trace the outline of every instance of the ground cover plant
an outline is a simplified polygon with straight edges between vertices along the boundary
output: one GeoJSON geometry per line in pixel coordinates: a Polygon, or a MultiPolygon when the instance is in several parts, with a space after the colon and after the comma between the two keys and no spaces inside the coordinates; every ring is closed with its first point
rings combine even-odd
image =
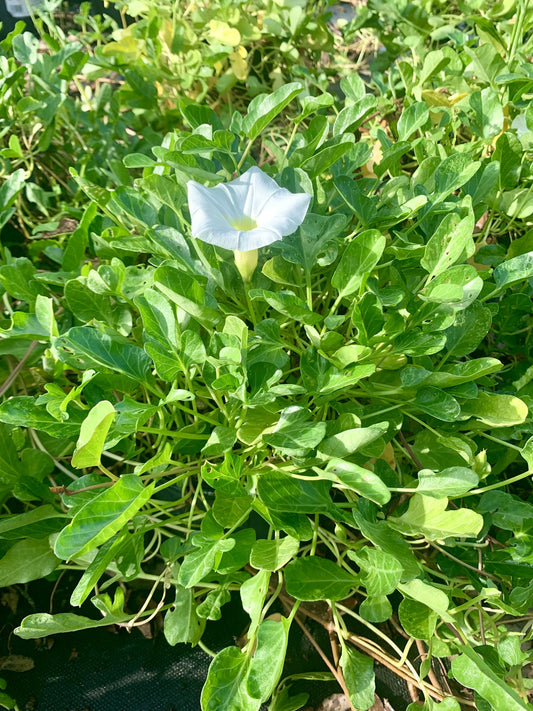
{"type": "Polygon", "coordinates": [[[0,127],[2,262],[0,453],[0,583],[7,587],[79,571],[68,608],[54,614],[36,610],[14,632],[26,639],[114,624],[131,629],[161,615],[168,644],[201,644],[206,623],[221,618],[232,595],[238,596],[251,621],[239,643],[216,652],[201,697],[202,710],[302,709],[307,695],[293,693],[283,667],[291,627],[315,620],[330,633],[331,646],[321,651],[325,668],[307,671],[308,678],[336,679],[355,710],[366,711],[375,701],[374,661],[386,665],[412,686],[411,710],[529,709],[533,582],[533,506],[529,500],[533,462],[531,300],[533,265],[531,12],[526,3],[460,3],[451,10],[440,3],[367,2],[352,20],[328,26],[327,6],[280,0],[269,3],[224,2],[182,6],[123,5],[133,20],[122,29],[81,9],[72,29],[76,43],[45,14],[40,21],[42,41],[19,28],[2,42],[0,127]],[[132,610],[126,595],[141,580],[152,586],[143,604],[132,610]]]}

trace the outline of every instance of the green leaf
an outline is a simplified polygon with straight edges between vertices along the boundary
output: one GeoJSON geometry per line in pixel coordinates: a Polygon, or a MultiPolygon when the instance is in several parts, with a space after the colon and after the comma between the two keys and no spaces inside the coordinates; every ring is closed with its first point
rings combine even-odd
{"type": "Polygon", "coordinates": [[[446,388],[460,385],[480,378],[502,369],[503,365],[500,361],[495,358],[489,357],[484,357],[458,363],[436,372],[430,373],[423,383],[441,388],[446,388]]]}
{"type": "Polygon", "coordinates": [[[116,539],[112,538],[101,546],[96,555],[86,569],[72,593],[70,599],[70,604],[74,606],[81,606],[87,598],[117,553],[123,542],[121,538],[116,539]]]}
{"type": "Polygon", "coordinates": [[[338,290],[340,297],[348,296],[359,290],[381,258],[386,244],[386,238],[377,230],[368,230],[356,236],[347,246],[333,275],[331,284],[338,290]]]}
{"type": "Polygon", "coordinates": [[[41,539],[58,530],[64,522],[66,515],[59,511],[49,504],[46,504],[21,514],[9,514],[0,519],[0,538],[5,539],[15,539],[30,538],[41,539]]]}
{"type": "Polygon", "coordinates": [[[494,280],[499,289],[507,288],[513,284],[533,278],[533,251],[515,257],[504,262],[495,268],[493,275],[494,280]]]}
{"type": "Polygon", "coordinates": [[[394,555],[366,545],[360,552],[348,551],[349,558],[355,562],[361,569],[360,577],[362,583],[370,596],[375,596],[388,595],[393,593],[400,581],[403,571],[402,565],[394,555]]]}
{"type": "Polygon", "coordinates": [[[36,298],[40,294],[47,294],[44,289],[35,278],[37,271],[29,259],[25,257],[20,257],[12,260],[9,264],[0,265],[0,284],[10,295],[17,299],[33,304],[36,298]]]}
{"type": "Polygon", "coordinates": [[[274,691],[279,681],[283,669],[287,647],[290,623],[284,616],[278,621],[271,619],[264,620],[259,626],[257,634],[257,645],[251,662],[247,684],[247,692],[253,697],[266,702],[274,691]]]}
{"type": "Polygon", "coordinates": [[[204,537],[200,534],[196,534],[192,543],[199,547],[186,555],[180,567],[178,575],[178,580],[181,585],[187,588],[191,588],[199,582],[212,571],[223,552],[231,550],[235,544],[235,540],[231,538],[227,539],[220,538],[214,539],[208,537],[204,537]]]}
{"type": "Polygon", "coordinates": [[[237,435],[234,428],[221,425],[214,428],[201,451],[206,458],[219,456],[231,450],[237,439],[237,435]]]}
{"type": "Polygon", "coordinates": [[[303,86],[298,82],[293,82],[282,86],[269,95],[260,95],[254,98],[250,103],[247,112],[242,121],[242,131],[252,142],[264,129],[296,96],[302,92],[303,86]]]}
{"type": "Polygon", "coordinates": [[[275,571],[281,568],[297,554],[299,547],[299,540],[291,536],[287,536],[283,538],[277,538],[273,540],[258,540],[253,545],[250,557],[250,565],[255,568],[260,570],[275,571]]]}
{"type": "Polygon", "coordinates": [[[285,578],[287,593],[298,600],[308,601],[329,600],[341,600],[347,597],[358,584],[357,576],[347,571],[330,560],[313,556],[298,558],[287,565],[285,569],[285,578]]]}
{"type": "Polygon", "coordinates": [[[37,398],[29,396],[11,397],[0,405],[0,421],[11,425],[34,428],[39,431],[44,431],[54,437],[65,438],[78,436],[84,413],[78,410],[69,413],[69,421],[59,421],[47,411],[45,405],[36,404],[37,398]]]}
{"type": "Polygon", "coordinates": [[[504,124],[504,114],[502,104],[498,94],[494,89],[487,87],[480,91],[475,91],[470,95],[469,100],[470,106],[474,113],[474,119],[471,124],[473,132],[483,138],[488,139],[495,137],[502,131],[504,124]]]}
{"type": "Polygon", "coordinates": [[[21,584],[44,577],[53,571],[60,562],[54,553],[47,538],[42,540],[24,539],[15,543],[0,560],[0,587],[6,587],[12,585],[21,584]]]}
{"type": "Polygon", "coordinates": [[[344,644],[340,661],[344,679],[348,690],[350,700],[354,708],[360,711],[366,711],[375,704],[375,680],[373,660],[368,656],[344,644]]]}
{"type": "Polygon", "coordinates": [[[92,327],[84,326],[72,328],[64,334],[55,339],[54,346],[59,355],[60,359],[78,369],[85,369],[95,366],[120,373],[141,382],[146,382],[151,368],[151,360],[145,352],[137,346],[114,339],[110,336],[92,327]]]}
{"type": "Polygon", "coordinates": [[[520,649],[522,641],[520,638],[512,636],[507,636],[500,639],[497,646],[498,654],[504,663],[510,666],[521,666],[528,661],[528,654],[520,649]]]}
{"type": "Polygon", "coordinates": [[[448,499],[444,498],[438,499],[418,494],[414,494],[409,503],[408,509],[401,517],[388,517],[388,523],[395,529],[407,535],[422,536],[429,540],[442,540],[448,537],[476,537],[483,527],[483,517],[470,509],[446,510],[448,499]]]}
{"type": "Polygon", "coordinates": [[[167,641],[171,646],[181,643],[189,643],[194,646],[198,642],[202,635],[205,625],[205,620],[199,618],[196,612],[196,606],[193,591],[185,588],[180,585],[176,585],[176,593],[173,608],[167,611],[164,618],[164,634],[167,641]]]}
{"type": "Polygon", "coordinates": [[[279,471],[269,471],[262,474],[259,478],[257,486],[258,495],[267,508],[275,512],[314,513],[332,513],[333,505],[329,493],[331,486],[329,481],[320,481],[317,476],[317,481],[309,481],[293,478],[279,471]]]}
{"type": "Polygon", "coordinates": [[[363,121],[365,117],[375,109],[377,103],[376,96],[369,94],[364,96],[354,104],[345,106],[339,113],[336,118],[333,127],[333,136],[337,136],[348,132],[352,133],[356,131],[363,121]]]}
{"type": "Polygon", "coordinates": [[[134,475],[124,475],[109,488],[105,489],[77,512],[70,524],[61,531],[55,542],[55,552],[58,557],[64,560],[68,560],[75,556],[81,556],[108,540],[126,525],[133,515],[137,513],[150,498],[155,486],[154,482],[145,487],[141,479],[134,475]]]}
{"type": "Polygon", "coordinates": [[[420,566],[405,538],[396,531],[392,529],[386,521],[372,522],[367,520],[354,508],[353,513],[354,520],[357,527],[365,537],[381,550],[389,553],[399,561],[404,571],[401,579],[406,580],[415,577],[420,573],[420,566]]]}
{"type": "Polygon", "coordinates": [[[336,243],[339,236],[346,224],[347,219],[344,215],[332,214],[326,216],[308,213],[299,229],[295,233],[276,244],[281,250],[282,255],[285,260],[293,264],[298,264],[303,266],[308,275],[316,268],[319,256],[332,254],[332,258],[335,259],[336,253],[336,243]]]}
{"type": "Polygon", "coordinates": [[[470,180],[480,167],[480,163],[472,160],[471,156],[465,153],[453,153],[440,163],[435,172],[434,176],[436,191],[435,201],[443,199],[461,187],[470,180]]]}
{"type": "Polygon", "coordinates": [[[359,608],[360,615],[366,620],[370,622],[377,623],[384,622],[390,618],[393,612],[391,604],[386,595],[381,595],[379,596],[369,596],[362,601],[359,608]]]}
{"type": "Polygon", "coordinates": [[[483,280],[479,277],[476,269],[472,265],[465,264],[450,267],[433,279],[423,290],[420,294],[420,297],[427,301],[443,304],[453,304],[456,309],[466,308],[478,296],[482,289],[483,285],[483,280]]]}
{"type": "Polygon", "coordinates": [[[493,393],[480,391],[475,399],[466,400],[461,407],[461,411],[463,415],[477,418],[482,422],[490,426],[503,427],[520,424],[525,421],[528,414],[528,406],[520,399],[511,395],[493,393]]]}
{"type": "Polygon", "coordinates": [[[422,128],[428,120],[429,116],[428,105],[424,102],[416,102],[403,110],[397,124],[398,136],[398,141],[406,141],[418,130],[422,128]]]}
{"type": "Polygon", "coordinates": [[[479,481],[478,475],[471,469],[465,467],[453,466],[437,472],[427,469],[420,470],[418,474],[418,485],[417,490],[423,494],[437,498],[448,497],[460,497],[478,485],[479,481]]]}
{"type": "Polygon", "coordinates": [[[401,602],[398,609],[398,614],[400,622],[404,630],[408,635],[417,639],[426,640],[430,640],[433,636],[438,618],[438,614],[431,610],[424,604],[409,598],[405,598],[401,602]]]}
{"type": "Polygon", "coordinates": [[[446,339],[446,346],[450,355],[461,356],[467,355],[476,349],[487,334],[490,328],[492,320],[490,309],[475,301],[466,309],[460,312],[456,316],[455,323],[444,331],[446,339]]]}
{"type": "Polygon", "coordinates": [[[305,302],[298,297],[291,291],[286,291],[274,292],[262,289],[252,289],[249,296],[254,300],[260,299],[263,300],[280,313],[289,318],[303,323],[309,325],[317,324],[323,320],[321,316],[311,311],[305,302]]]}
{"type": "Polygon", "coordinates": [[[387,504],[391,497],[391,494],[388,488],[378,476],[371,471],[351,462],[340,459],[334,458],[328,462],[325,470],[320,470],[321,475],[343,486],[356,492],[362,496],[381,505],[387,504]]]}
{"type": "Polygon", "coordinates": [[[315,178],[321,175],[332,166],[354,146],[354,136],[350,134],[343,134],[334,137],[322,144],[320,148],[302,162],[300,167],[307,172],[310,178],[315,178]]]}
{"type": "Polygon", "coordinates": [[[473,212],[461,220],[455,212],[445,216],[428,242],[425,249],[424,256],[421,260],[420,264],[429,274],[430,279],[444,272],[450,267],[464,254],[468,257],[474,253],[474,243],[472,237],[474,225],[474,219],[473,212]]]}
{"type": "Polygon", "coordinates": [[[505,711],[525,711],[529,708],[521,699],[515,690],[496,674],[476,652],[469,647],[464,646],[460,655],[453,658],[451,663],[452,673],[458,683],[468,688],[474,689],[482,698],[489,702],[494,709],[505,709],[505,711]]]}
{"type": "Polygon", "coordinates": [[[206,282],[205,278],[198,275],[192,275],[180,269],[165,264],[157,268],[154,274],[155,284],[162,292],[182,309],[202,324],[210,328],[221,321],[221,315],[216,309],[216,303],[212,297],[208,298],[205,286],[206,282]]]}
{"type": "Polygon", "coordinates": [[[72,465],[76,468],[96,467],[100,465],[101,456],[109,429],[115,417],[115,410],[111,402],[105,400],[98,403],[92,408],[82,424],[80,430],[80,434],[72,460],[72,465]]]}
{"type": "Polygon", "coordinates": [[[419,409],[429,414],[437,419],[447,422],[455,422],[460,413],[461,408],[457,400],[448,393],[435,387],[427,386],[419,389],[413,404],[419,409]]]}
{"type": "Polygon", "coordinates": [[[311,413],[306,409],[295,405],[284,409],[280,414],[280,419],[271,433],[263,436],[263,441],[281,452],[295,456],[303,456],[310,450],[316,447],[324,438],[326,431],[326,422],[310,422],[311,413]]]}
{"type": "Polygon", "coordinates": [[[205,684],[202,690],[201,699],[201,711],[258,711],[262,702],[250,696],[246,689],[246,684],[251,658],[236,647],[228,647],[219,652],[211,663],[205,684]]]}
{"type": "Polygon", "coordinates": [[[319,447],[319,452],[329,457],[336,457],[341,459],[363,448],[383,435],[388,429],[388,422],[381,422],[369,427],[356,428],[345,430],[323,440],[319,447]]]}
{"type": "MultiPolygon", "coordinates": [[[[54,615],[46,613],[39,613],[30,615],[25,618],[19,627],[15,629],[15,634],[24,639],[37,639],[60,633],[73,632],[92,628],[107,627],[112,624],[124,622],[134,617],[123,612],[120,605],[116,604],[110,608],[100,604],[94,598],[93,601],[105,615],[96,620],[70,613],[61,613],[54,615]]],[[[115,595],[115,603],[124,601],[118,592],[115,595]]]]}
{"type": "Polygon", "coordinates": [[[268,590],[269,581],[271,576],[269,571],[263,570],[248,579],[241,585],[240,594],[243,607],[250,617],[251,623],[248,632],[249,638],[254,638],[261,619],[261,614],[268,590]]]}
{"type": "Polygon", "coordinates": [[[423,604],[435,612],[442,617],[446,618],[449,605],[449,599],[445,592],[417,578],[398,585],[398,589],[404,594],[423,604]]]}

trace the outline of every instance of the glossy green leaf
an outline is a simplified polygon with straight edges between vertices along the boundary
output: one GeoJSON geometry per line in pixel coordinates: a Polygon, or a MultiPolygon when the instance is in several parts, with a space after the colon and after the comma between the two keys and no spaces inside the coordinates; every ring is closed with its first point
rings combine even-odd
{"type": "Polygon", "coordinates": [[[342,486],[355,491],[362,496],[375,502],[381,505],[387,504],[391,497],[391,494],[388,488],[378,476],[371,471],[351,462],[342,459],[332,458],[327,464],[325,470],[321,470],[321,475],[326,477],[342,486]]]}
{"type": "Polygon", "coordinates": [[[150,371],[151,363],[150,359],[144,351],[137,346],[123,342],[99,331],[95,328],[85,326],[72,328],[64,334],[55,339],[54,347],[59,354],[61,360],[79,369],[91,367],[102,368],[123,374],[141,382],[146,382],[150,371]]]}
{"type": "Polygon", "coordinates": [[[340,663],[349,695],[350,700],[354,708],[360,711],[366,711],[375,704],[375,685],[374,664],[372,659],[368,656],[352,648],[345,645],[342,650],[340,663]]]}
{"type": "Polygon", "coordinates": [[[499,289],[507,288],[513,284],[533,278],[533,252],[527,252],[506,261],[496,267],[493,274],[494,280],[499,289]]]}
{"type": "Polygon", "coordinates": [[[55,542],[55,552],[58,557],[67,561],[76,555],[80,556],[107,541],[124,526],[142,507],[150,499],[156,483],[152,483],[145,487],[141,479],[133,475],[124,475],[111,486],[98,495],[76,513],[71,523],[60,533],[55,542]]]}
{"type": "Polygon", "coordinates": [[[456,262],[463,254],[467,257],[474,253],[474,246],[472,235],[474,224],[474,216],[470,214],[460,220],[457,214],[452,213],[445,216],[428,242],[425,249],[424,256],[421,260],[420,265],[429,272],[430,278],[434,277],[444,272],[456,262]]]}
{"type": "Polygon", "coordinates": [[[194,276],[182,270],[169,265],[161,265],[154,273],[155,284],[167,297],[199,322],[211,327],[220,321],[221,317],[216,308],[216,303],[212,297],[208,298],[205,288],[205,278],[198,275],[194,276]]]}
{"type": "Polygon", "coordinates": [[[268,125],[303,89],[302,85],[298,82],[285,84],[268,95],[261,95],[254,98],[249,104],[247,113],[243,119],[242,124],[242,131],[252,142],[268,125]]]}
{"type": "Polygon", "coordinates": [[[178,580],[181,585],[187,588],[191,588],[199,582],[212,571],[223,552],[231,550],[235,544],[235,540],[231,538],[225,539],[221,538],[215,539],[197,534],[193,539],[193,543],[197,546],[194,550],[186,555],[180,567],[178,575],[178,580]]]}
{"type": "Polygon", "coordinates": [[[30,427],[47,433],[54,437],[65,438],[78,436],[83,418],[83,412],[74,410],[67,421],[59,421],[48,412],[45,406],[36,404],[37,398],[29,396],[17,396],[9,399],[0,404],[0,421],[11,425],[23,427],[30,427]]]}
{"type": "MultiPolygon", "coordinates": [[[[97,606],[104,615],[97,619],[93,619],[71,613],[61,613],[57,614],[39,613],[30,615],[24,618],[20,626],[15,629],[15,634],[24,639],[37,639],[60,633],[73,632],[92,628],[107,627],[112,624],[125,622],[134,617],[123,612],[121,605],[116,604],[110,608],[99,604],[97,606]]],[[[116,593],[114,603],[123,602],[123,597],[116,593]]]]}
{"type": "Polygon", "coordinates": [[[319,451],[326,456],[331,457],[342,458],[363,448],[384,434],[388,428],[388,422],[381,422],[369,427],[354,428],[342,431],[323,440],[319,447],[319,451]]]}
{"type": "Polygon", "coordinates": [[[455,679],[464,686],[475,690],[482,698],[487,700],[494,709],[504,709],[508,711],[525,711],[528,707],[522,700],[514,689],[504,682],[474,650],[464,645],[461,654],[453,658],[451,663],[452,673],[455,679]]]}
{"type": "Polygon", "coordinates": [[[267,701],[275,690],[283,670],[287,648],[290,623],[284,616],[280,620],[266,619],[260,624],[257,634],[257,643],[250,667],[247,684],[247,692],[254,698],[267,701]]]}
{"type": "Polygon", "coordinates": [[[243,607],[250,617],[251,623],[248,632],[250,638],[254,637],[260,622],[261,614],[268,590],[268,586],[270,579],[270,572],[266,570],[261,570],[255,575],[247,579],[241,586],[240,591],[240,595],[243,607]]]}
{"type": "Polygon", "coordinates": [[[472,469],[464,467],[454,466],[442,470],[437,472],[427,469],[420,470],[418,474],[418,485],[417,490],[425,495],[437,498],[448,497],[460,497],[478,485],[479,481],[479,477],[472,469]]]}
{"type": "Polygon", "coordinates": [[[60,562],[54,553],[47,538],[38,540],[28,538],[16,542],[0,560],[0,588],[24,583],[44,577],[53,571],[60,562]]]}
{"type": "Polygon", "coordinates": [[[456,356],[462,356],[467,355],[476,349],[487,334],[491,325],[492,319],[490,310],[486,307],[482,306],[479,302],[475,301],[466,309],[457,314],[454,324],[444,331],[448,352],[456,356]]]}
{"type": "Polygon", "coordinates": [[[250,696],[246,689],[246,685],[250,662],[250,657],[242,652],[238,647],[227,647],[217,654],[210,665],[206,681],[201,693],[201,711],[258,711],[262,702],[250,696]]]}
{"type": "Polygon", "coordinates": [[[455,422],[460,414],[461,408],[456,399],[448,393],[438,388],[431,386],[424,386],[418,390],[413,404],[420,410],[439,420],[447,422],[455,422]]]}
{"type": "Polygon", "coordinates": [[[307,481],[291,477],[278,471],[267,471],[259,477],[257,488],[259,497],[269,510],[276,512],[311,513],[332,513],[333,505],[329,493],[331,486],[330,481],[322,481],[317,477],[317,481],[307,481]]]}
{"type": "Polygon", "coordinates": [[[331,282],[341,296],[349,296],[359,289],[379,261],[384,250],[386,242],[385,236],[377,230],[368,230],[359,234],[348,244],[334,273],[331,282]]]}
{"type": "Polygon", "coordinates": [[[429,117],[428,105],[424,102],[415,102],[403,110],[397,124],[398,138],[401,141],[409,140],[411,136],[425,125],[429,117]]]}
{"type": "Polygon", "coordinates": [[[480,163],[472,160],[470,156],[465,153],[452,153],[440,163],[434,175],[435,184],[437,193],[436,199],[442,200],[453,192],[461,187],[470,180],[480,167],[480,163]]]}
{"type": "Polygon", "coordinates": [[[196,604],[194,598],[193,591],[177,584],[175,597],[173,608],[167,611],[164,618],[164,634],[168,643],[173,646],[179,643],[188,643],[195,645],[201,637],[205,626],[205,620],[198,617],[196,610],[196,604]]]}
{"type": "Polygon", "coordinates": [[[350,559],[354,560],[361,569],[361,581],[370,596],[374,596],[389,595],[393,593],[400,581],[403,572],[403,568],[401,564],[395,556],[389,553],[373,548],[367,546],[359,552],[351,551],[348,552],[350,559]]]}
{"type": "Polygon", "coordinates": [[[438,615],[424,604],[409,598],[405,598],[401,602],[398,609],[398,614],[400,622],[404,630],[408,635],[417,639],[430,640],[433,636],[436,625],[438,619],[438,615]]]}
{"type": "Polygon", "coordinates": [[[302,558],[297,558],[287,565],[285,569],[285,579],[287,592],[298,600],[308,601],[325,600],[341,600],[347,597],[351,591],[358,585],[356,574],[349,572],[329,559],[321,558],[314,555],[302,558]]]}
{"type": "Polygon", "coordinates": [[[324,438],[326,431],[326,423],[310,421],[310,412],[304,408],[295,405],[284,409],[281,413],[280,418],[271,433],[263,436],[264,442],[284,453],[296,455],[302,454],[316,447],[324,438]]]}
{"type": "Polygon", "coordinates": [[[375,95],[367,94],[360,99],[354,104],[348,105],[340,111],[335,120],[333,127],[333,135],[335,136],[350,132],[355,132],[361,124],[366,116],[372,112],[375,108],[377,103],[375,95]]]}
{"type": "Polygon", "coordinates": [[[73,591],[70,598],[70,604],[74,606],[81,606],[87,598],[117,553],[122,543],[121,539],[112,538],[102,545],[89,565],[85,570],[73,591]]]}

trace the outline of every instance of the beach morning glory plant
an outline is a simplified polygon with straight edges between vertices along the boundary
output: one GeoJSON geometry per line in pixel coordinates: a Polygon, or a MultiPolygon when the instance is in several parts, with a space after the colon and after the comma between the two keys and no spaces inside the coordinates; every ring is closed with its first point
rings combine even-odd
{"type": "Polygon", "coordinates": [[[293,233],[302,224],[312,197],[306,193],[293,193],[281,187],[258,167],[252,167],[234,181],[208,188],[195,181],[188,181],[188,199],[191,218],[191,230],[193,237],[205,242],[234,251],[236,264],[245,282],[249,282],[257,264],[257,250],[293,233]]]}

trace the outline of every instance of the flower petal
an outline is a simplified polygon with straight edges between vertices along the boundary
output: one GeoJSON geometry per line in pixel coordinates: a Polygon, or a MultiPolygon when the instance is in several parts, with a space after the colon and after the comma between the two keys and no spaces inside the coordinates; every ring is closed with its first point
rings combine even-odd
{"type": "Polygon", "coordinates": [[[307,193],[300,193],[294,194],[283,188],[279,188],[271,199],[266,202],[255,218],[259,227],[268,226],[268,228],[277,231],[281,237],[292,234],[302,223],[307,212],[311,198],[307,193]]]}
{"type": "Polygon", "coordinates": [[[238,246],[235,248],[242,252],[257,249],[268,245],[282,238],[278,231],[270,229],[270,227],[262,227],[260,226],[249,231],[240,231],[238,234],[238,246]]]}
{"type": "Polygon", "coordinates": [[[208,243],[233,250],[247,251],[268,245],[295,231],[304,219],[311,197],[304,193],[294,194],[284,188],[280,188],[276,182],[257,167],[252,167],[241,176],[227,184],[220,184],[212,188],[208,188],[194,181],[187,182],[192,236],[208,243]],[[257,222],[258,227],[250,230],[239,230],[232,226],[233,223],[242,224],[244,216],[257,222]]]}

